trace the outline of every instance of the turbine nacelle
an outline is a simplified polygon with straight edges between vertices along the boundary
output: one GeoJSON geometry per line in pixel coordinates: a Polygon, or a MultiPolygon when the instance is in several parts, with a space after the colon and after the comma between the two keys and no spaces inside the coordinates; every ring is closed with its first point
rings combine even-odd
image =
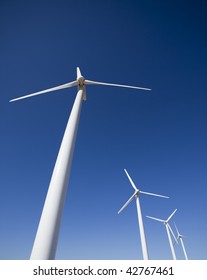
{"type": "Polygon", "coordinates": [[[82,76],[81,72],[79,67],[77,67],[77,80],[78,90],[81,90],[82,88],[83,92],[83,100],[86,101],[86,93],[85,80],[84,76],[82,76]]]}
{"type": "Polygon", "coordinates": [[[134,196],[137,198],[141,192],[139,191],[141,190],[137,190],[136,192],[135,190],[134,196]]]}
{"type": "Polygon", "coordinates": [[[174,224],[176,229],[177,235],[177,239],[181,239],[185,237],[184,235],[180,234],[180,232],[179,232],[177,227],[175,223],[174,224]]]}
{"type": "Polygon", "coordinates": [[[79,86],[84,86],[85,85],[84,82],[85,80],[83,76],[82,76],[78,78],[77,81],[79,86]]]}

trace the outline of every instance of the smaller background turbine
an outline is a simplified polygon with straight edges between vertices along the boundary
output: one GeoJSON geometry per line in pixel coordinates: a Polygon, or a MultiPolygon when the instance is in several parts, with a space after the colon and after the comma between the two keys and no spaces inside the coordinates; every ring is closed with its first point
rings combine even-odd
{"type": "Polygon", "coordinates": [[[138,219],[140,234],[141,243],[142,249],[143,259],[148,261],[149,257],[147,245],[145,233],[144,228],[143,220],[142,216],[141,207],[139,199],[139,194],[143,194],[160,197],[165,198],[169,198],[169,197],[157,194],[141,191],[138,189],[129,175],[126,169],[124,169],[125,172],[131,184],[135,191],[134,193],[128,200],[121,208],[118,212],[118,214],[122,211],[123,211],[126,206],[135,198],[136,200],[137,209],[138,219]]]}
{"type": "Polygon", "coordinates": [[[178,243],[173,231],[170,225],[169,224],[170,219],[171,219],[177,210],[176,208],[171,215],[166,219],[168,220],[164,220],[149,216],[145,216],[148,218],[161,222],[165,225],[167,233],[170,246],[172,254],[173,259],[176,260],[176,256],[174,248],[171,237],[170,233],[171,233],[176,242],[177,243],[178,243]]]}
{"type": "Polygon", "coordinates": [[[183,239],[185,236],[181,235],[179,232],[177,227],[175,223],[174,224],[176,229],[177,235],[177,241],[179,238],[183,251],[184,255],[186,260],[188,260],[188,258],[184,244],[183,239]]]}

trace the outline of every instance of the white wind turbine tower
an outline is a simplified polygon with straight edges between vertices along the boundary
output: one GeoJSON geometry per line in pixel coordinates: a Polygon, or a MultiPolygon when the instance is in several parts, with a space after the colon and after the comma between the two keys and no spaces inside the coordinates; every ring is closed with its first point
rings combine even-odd
{"type": "Polygon", "coordinates": [[[61,220],[64,205],[69,179],[72,160],[79,120],[81,110],[82,100],[86,100],[86,85],[100,85],[130,88],[142,90],[149,90],[151,89],[132,86],[115,84],[106,83],[87,80],[82,76],[79,68],[77,66],[77,80],[55,87],[10,100],[11,102],[49,92],[76,86],[78,87],[78,91],[65,131],[54,168],[45,202],[39,224],[30,259],[40,259],[45,260],[50,259],[54,259],[56,251],[61,220]]]}
{"type": "Polygon", "coordinates": [[[172,229],[169,224],[170,219],[171,219],[177,210],[176,208],[170,216],[169,216],[167,220],[163,220],[153,217],[149,216],[145,216],[147,217],[154,220],[161,222],[165,225],[167,233],[170,246],[172,254],[173,259],[176,260],[176,256],[174,248],[171,237],[170,233],[170,231],[173,236],[177,244],[177,240],[172,230],[172,229]]]}
{"type": "Polygon", "coordinates": [[[126,169],[124,169],[125,172],[131,184],[135,191],[134,193],[129,199],[118,212],[118,215],[135,197],[136,201],[137,210],[138,218],[138,222],[139,226],[141,243],[143,258],[144,260],[148,260],[149,258],[148,250],[147,245],[143,222],[141,208],[140,204],[139,197],[140,194],[144,194],[154,196],[165,198],[170,198],[165,196],[147,192],[142,191],[138,189],[137,188],[129,175],[126,169]]]}
{"type": "Polygon", "coordinates": [[[175,223],[174,223],[177,233],[178,237],[177,235],[177,239],[179,239],[183,250],[184,255],[186,260],[188,260],[188,258],[184,244],[183,240],[184,236],[180,234],[177,227],[175,223]]]}

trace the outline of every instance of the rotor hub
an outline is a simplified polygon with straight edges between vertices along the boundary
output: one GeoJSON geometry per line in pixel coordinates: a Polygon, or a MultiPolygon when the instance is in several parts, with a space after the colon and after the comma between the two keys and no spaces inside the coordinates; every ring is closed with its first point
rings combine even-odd
{"type": "Polygon", "coordinates": [[[85,78],[82,76],[80,76],[77,81],[78,81],[78,85],[81,87],[85,85],[84,84],[85,78]]]}

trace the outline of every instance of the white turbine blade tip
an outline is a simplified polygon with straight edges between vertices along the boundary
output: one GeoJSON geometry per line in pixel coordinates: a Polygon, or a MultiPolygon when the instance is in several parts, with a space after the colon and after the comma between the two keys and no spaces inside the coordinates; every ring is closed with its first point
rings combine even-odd
{"type": "Polygon", "coordinates": [[[137,193],[138,190],[136,186],[128,173],[126,169],[124,169],[125,172],[132,186],[137,193]]]}
{"type": "Polygon", "coordinates": [[[119,215],[121,212],[122,212],[124,208],[122,207],[118,212],[119,215]]]}
{"type": "Polygon", "coordinates": [[[173,216],[177,210],[176,208],[171,215],[170,215],[166,221],[168,224],[169,221],[173,216]]]}

